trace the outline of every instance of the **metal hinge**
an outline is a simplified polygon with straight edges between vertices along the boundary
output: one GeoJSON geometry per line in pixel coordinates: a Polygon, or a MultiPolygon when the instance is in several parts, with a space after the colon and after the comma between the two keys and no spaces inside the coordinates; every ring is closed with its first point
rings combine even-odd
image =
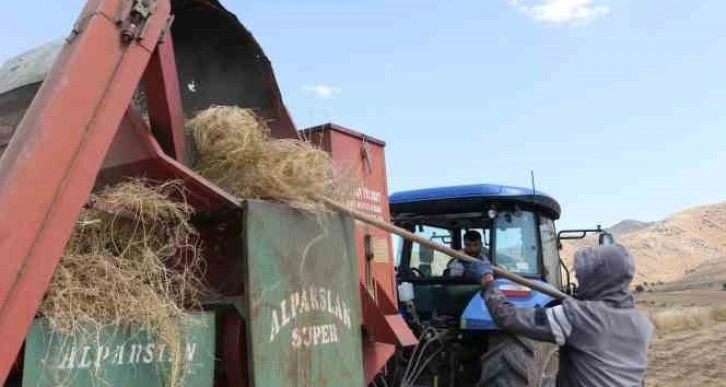
{"type": "Polygon", "coordinates": [[[146,28],[148,19],[156,9],[156,0],[134,0],[122,2],[119,11],[116,23],[122,28],[121,33],[122,43],[127,44],[134,40],[141,41],[146,28]]]}

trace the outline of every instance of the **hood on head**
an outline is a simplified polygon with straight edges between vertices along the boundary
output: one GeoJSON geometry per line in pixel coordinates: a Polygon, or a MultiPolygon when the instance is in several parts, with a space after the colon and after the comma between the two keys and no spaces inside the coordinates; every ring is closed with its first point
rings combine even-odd
{"type": "Polygon", "coordinates": [[[633,297],[629,287],[635,272],[634,259],[621,244],[603,246],[582,248],[576,252],[574,259],[574,269],[578,284],[577,298],[583,300],[592,300],[603,301],[613,306],[620,307],[633,307],[633,297]]]}

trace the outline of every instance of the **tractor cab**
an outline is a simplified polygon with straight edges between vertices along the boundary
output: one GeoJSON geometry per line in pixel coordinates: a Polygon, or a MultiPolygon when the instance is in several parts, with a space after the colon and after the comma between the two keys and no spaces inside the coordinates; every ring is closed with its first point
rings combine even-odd
{"type": "MultiPolygon", "coordinates": [[[[495,264],[510,272],[563,289],[567,287],[562,284],[562,265],[558,249],[558,236],[553,222],[559,218],[561,210],[557,201],[548,195],[530,189],[488,184],[470,185],[424,189],[395,193],[390,198],[391,215],[395,225],[456,250],[463,250],[464,233],[475,230],[481,237],[483,253],[495,264]]],[[[479,295],[477,282],[462,276],[456,268],[456,259],[409,240],[399,240],[397,256],[397,278],[400,290],[399,298],[403,304],[412,303],[417,319],[447,319],[469,329],[495,329],[494,324],[479,295]]],[[[501,290],[515,303],[525,305],[543,305],[553,300],[547,296],[499,278],[501,290]]]]}
{"type": "MultiPolygon", "coordinates": [[[[479,281],[465,276],[458,260],[408,239],[399,239],[397,245],[396,268],[399,309],[409,326],[421,340],[415,350],[402,350],[391,368],[391,385],[447,386],[452,387],[477,385],[550,386],[555,382],[558,368],[557,346],[553,343],[539,342],[499,330],[481,295],[479,281]]],[[[592,232],[599,234],[599,244],[614,243],[612,236],[600,228],[556,231],[554,222],[560,218],[561,206],[552,196],[531,189],[490,184],[475,184],[424,189],[394,193],[389,199],[391,219],[398,226],[429,240],[473,256],[485,256],[501,268],[549,287],[573,294],[575,289],[570,280],[570,274],[560,257],[560,240],[579,239],[592,232]],[[471,235],[481,235],[481,250],[476,250],[480,243],[471,243],[471,235]]],[[[558,301],[540,292],[494,276],[497,286],[513,305],[521,307],[545,307],[554,305],[558,301]]]]}

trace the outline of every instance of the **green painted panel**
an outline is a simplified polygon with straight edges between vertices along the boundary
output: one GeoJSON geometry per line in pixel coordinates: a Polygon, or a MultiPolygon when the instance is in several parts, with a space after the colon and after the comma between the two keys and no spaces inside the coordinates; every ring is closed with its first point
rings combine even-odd
{"type": "Polygon", "coordinates": [[[281,205],[257,201],[248,201],[245,222],[248,267],[247,280],[249,317],[248,330],[252,364],[250,369],[254,387],[291,386],[363,386],[361,314],[353,220],[349,217],[338,214],[313,214],[281,205]]]}
{"type": "MultiPolygon", "coordinates": [[[[152,339],[145,332],[127,327],[107,326],[94,331],[92,336],[66,336],[50,330],[45,319],[35,319],[26,341],[23,380],[23,387],[50,386],[168,386],[169,352],[164,345],[152,339]]],[[[215,317],[213,313],[191,313],[179,319],[179,328],[182,333],[185,363],[182,386],[212,386],[214,374],[215,332],[215,317]]]]}

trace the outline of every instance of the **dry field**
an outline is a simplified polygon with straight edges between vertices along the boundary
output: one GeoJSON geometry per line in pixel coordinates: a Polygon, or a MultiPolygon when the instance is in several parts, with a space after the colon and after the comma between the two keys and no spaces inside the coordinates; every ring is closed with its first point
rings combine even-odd
{"type": "Polygon", "coordinates": [[[658,286],[637,295],[638,307],[650,316],[656,327],[656,332],[650,351],[649,367],[645,386],[726,386],[726,291],[723,287],[726,282],[726,259],[717,259],[706,262],[678,281],[658,286]]]}

